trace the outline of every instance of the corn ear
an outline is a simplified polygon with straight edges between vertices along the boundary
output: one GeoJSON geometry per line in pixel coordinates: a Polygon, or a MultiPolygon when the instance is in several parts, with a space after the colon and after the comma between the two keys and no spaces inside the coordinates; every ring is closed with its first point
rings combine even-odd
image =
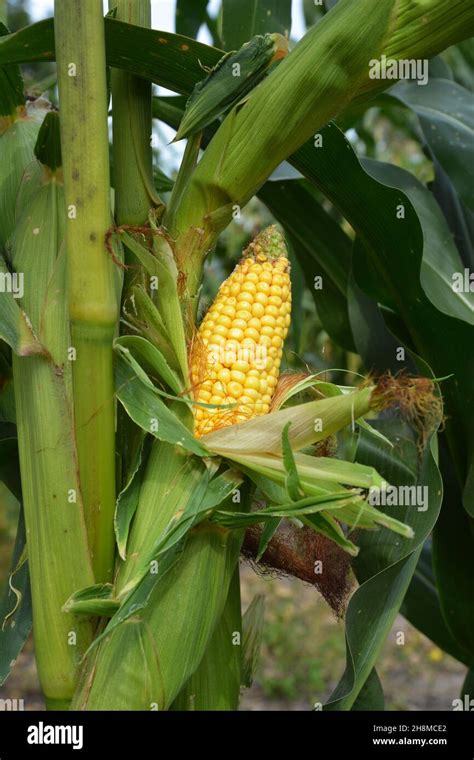
{"type": "Polygon", "coordinates": [[[274,225],[260,233],[243,253],[242,259],[228,279],[222,284],[214,301],[201,323],[193,348],[191,362],[191,379],[196,401],[216,407],[195,409],[195,435],[199,437],[226,426],[269,412],[273,394],[277,384],[284,343],[290,323],[291,301],[291,287],[286,245],[283,237],[274,225]]]}

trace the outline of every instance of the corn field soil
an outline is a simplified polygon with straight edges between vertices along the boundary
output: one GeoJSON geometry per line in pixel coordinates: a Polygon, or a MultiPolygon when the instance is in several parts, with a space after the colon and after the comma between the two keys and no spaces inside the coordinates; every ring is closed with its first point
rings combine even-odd
{"type": "MultiPolygon", "coordinates": [[[[251,689],[243,689],[240,707],[242,711],[257,711],[312,710],[315,701],[325,701],[337,682],[344,665],[344,639],[343,624],[336,621],[333,614],[313,589],[297,580],[257,576],[248,565],[242,564],[242,601],[244,610],[256,593],[265,594],[265,629],[261,655],[254,683],[251,689]]],[[[459,695],[464,676],[463,666],[437,648],[402,617],[398,616],[386,643],[379,662],[379,672],[385,687],[386,710],[452,710],[451,702],[459,695]],[[397,635],[402,631],[405,635],[405,646],[396,645],[397,635]]],[[[0,699],[24,699],[24,710],[43,710],[44,704],[39,688],[34,659],[33,643],[30,639],[11,677],[0,691],[0,699]]]]}

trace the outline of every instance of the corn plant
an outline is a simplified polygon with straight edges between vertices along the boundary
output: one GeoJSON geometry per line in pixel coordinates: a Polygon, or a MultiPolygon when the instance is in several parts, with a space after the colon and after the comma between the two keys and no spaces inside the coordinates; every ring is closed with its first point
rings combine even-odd
{"type": "MultiPolygon", "coordinates": [[[[236,710],[241,689],[252,685],[263,628],[264,605],[259,597],[241,615],[239,556],[309,579],[346,620],[347,667],[326,709],[380,709],[382,693],[374,665],[399,609],[436,643],[471,668],[474,650],[468,605],[451,603],[453,583],[467,592],[472,575],[471,541],[473,496],[472,288],[453,288],[455,274],[468,276],[473,198],[464,170],[473,144],[466,92],[439,54],[459,50],[474,30],[474,7],[466,0],[343,0],[319,10],[305,4],[308,30],[296,44],[290,36],[291,2],[241,2],[223,0],[217,24],[203,4],[177,0],[176,34],[151,29],[151,0],[114,0],[104,20],[101,0],[56,0],[54,17],[11,33],[4,25],[0,42],[0,324],[2,381],[0,385],[1,479],[21,504],[16,545],[1,617],[0,681],[5,681],[32,625],[39,678],[48,710],[236,710]],[[404,123],[432,161],[434,180],[429,189],[400,167],[357,156],[346,135],[367,139],[367,122],[376,107],[383,116],[404,108],[416,114],[404,123]],[[230,228],[256,196],[269,220],[249,238],[233,271],[224,276],[208,308],[212,260],[230,228]],[[300,359],[304,329],[302,291],[313,296],[321,326],[343,364],[320,371],[300,359]],[[156,168],[154,122],[171,126],[184,153],[173,180],[156,168]],[[55,70],[44,83],[24,81],[21,66],[55,61],[55,70]],[[404,80],[404,66],[431,61],[426,89],[404,80]],[[452,148],[448,115],[456,106],[457,148],[452,148]],[[215,47],[195,40],[202,23],[207,25],[215,47]],[[326,557],[321,578],[311,576],[320,552],[326,557]],[[152,95],[152,82],[169,88],[176,96],[152,95]],[[422,503],[401,500],[403,493],[423,493],[422,503]],[[451,546],[462,543],[461,561],[455,565],[451,546]],[[433,590],[428,600],[421,591],[427,575],[433,590]]],[[[314,336],[305,336],[314,359],[314,336]]]]}

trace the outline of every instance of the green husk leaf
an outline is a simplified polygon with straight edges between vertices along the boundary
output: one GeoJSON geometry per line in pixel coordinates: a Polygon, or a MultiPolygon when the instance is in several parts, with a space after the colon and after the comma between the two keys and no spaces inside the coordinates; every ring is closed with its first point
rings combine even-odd
{"type": "Polygon", "coordinates": [[[159,380],[163,381],[174,393],[178,394],[182,392],[184,388],[182,381],[169,365],[160,350],[149,341],[139,336],[121,336],[115,340],[114,346],[121,346],[131,351],[132,355],[144,363],[149,374],[157,375],[159,380]]]}
{"type": "Polygon", "coordinates": [[[288,432],[291,425],[290,421],[284,428],[282,432],[282,461],[287,474],[285,483],[290,499],[293,501],[298,501],[304,494],[300,484],[299,475],[296,466],[293,451],[289,441],[288,432]]]}
{"type": "Polygon", "coordinates": [[[210,517],[210,521],[228,528],[242,528],[265,522],[270,518],[291,518],[311,515],[326,510],[337,510],[351,502],[357,503],[364,501],[359,494],[354,494],[349,491],[340,491],[340,492],[319,497],[313,496],[284,504],[270,506],[252,513],[241,513],[218,510],[210,517]]]}
{"type": "Polygon", "coordinates": [[[250,688],[257,668],[263,635],[264,617],[265,599],[263,595],[258,594],[253,599],[243,616],[242,621],[242,674],[241,683],[243,687],[250,688]]]}
{"type": "Polygon", "coordinates": [[[350,555],[355,557],[359,554],[359,549],[350,539],[346,537],[340,524],[334,517],[326,513],[318,513],[316,514],[303,516],[301,520],[303,524],[328,538],[350,555]]]}
{"type": "Polygon", "coordinates": [[[272,519],[268,519],[263,526],[259,542],[258,550],[256,556],[256,562],[259,562],[265,553],[271,540],[277,531],[283,518],[276,518],[272,519]]]}
{"type": "Polygon", "coordinates": [[[138,505],[140,489],[146,461],[146,455],[144,451],[146,443],[145,437],[141,442],[141,445],[136,447],[133,458],[130,464],[128,479],[122,491],[118,494],[116,508],[114,518],[114,527],[117,545],[120,557],[124,560],[126,559],[126,548],[131,524],[138,505]]]}
{"type": "Polygon", "coordinates": [[[165,327],[179,362],[183,378],[187,378],[187,358],[185,334],[177,286],[177,280],[178,274],[171,249],[162,236],[154,236],[155,255],[148,250],[127,233],[123,232],[120,235],[122,241],[137,258],[145,268],[149,275],[158,279],[158,307],[165,327]]]}
{"type": "Polygon", "coordinates": [[[174,349],[160,313],[153,301],[145,290],[139,286],[134,286],[131,290],[132,295],[131,299],[133,306],[133,313],[126,312],[127,320],[145,337],[160,350],[172,370],[179,370],[180,365],[174,349]]]}
{"type": "Polygon", "coordinates": [[[298,450],[325,438],[370,412],[372,388],[365,388],[353,393],[314,401],[278,411],[262,418],[257,418],[221,429],[203,437],[202,441],[208,448],[216,453],[232,458],[254,454],[259,455],[264,454],[275,455],[281,451],[281,439],[283,429],[288,422],[292,423],[288,436],[293,449],[298,450]]]}
{"type": "Polygon", "coordinates": [[[174,141],[180,140],[202,130],[213,121],[240,101],[261,81],[278,52],[286,54],[287,44],[285,38],[279,34],[256,35],[238,50],[226,53],[210,71],[205,79],[196,85],[187,103],[184,115],[174,141]]]}
{"type": "Polygon", "coordinates": [[[113,598],[114,588],[112,584],[96,584],[80,590],[72,595],[66,602],[63,607],[63,611],[78,614],[82,614],[98,616],[110,617],[116,612],[120,605],[118,601],[113,598]]]}
{"type": "Polygon", "coordinates": [[[172,411],[163,402],[152,384],[130,354],[121,346],[117,344],[115,356],[115,381],[117,397],[129,415],[137,425],[160,440],[178,445],[199,456],[206,456],[209,452],[198,441],[172,411]]]}
{"type": "Polygon", "coordinates": [[[228,470],[210,480],[208,468],[203,467],[201,476],[192,491],[183,513],[175,516],[165,530],[163,535],[158,538],[148,555],[137,569],[134,576],[120,592],[121,603],[106,629],[93,643],[91,648],[130,617],[146,607],[157,583],[161,581],[182,555],[191,528],[201,521],[206,513],[227,498],[242,482],[242,477],[237,473],[228,470]]]}

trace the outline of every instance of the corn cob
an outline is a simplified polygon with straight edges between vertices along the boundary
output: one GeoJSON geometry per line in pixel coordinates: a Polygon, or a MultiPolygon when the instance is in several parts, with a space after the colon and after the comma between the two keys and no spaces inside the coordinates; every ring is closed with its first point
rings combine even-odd
{"type": "Polygon", "coordinates": [[[244,252],[241,260],[227,280],[222,284],[214,301],[201,323],[191,356],[191,375],[195,401],[217,406],[215,408],[195,407],[195,435],[199,437],[225,426],[234,424],[269,412],[273,394],[276,388],[284,343],[290,323],[291,299],[290,270],[284,238],[274,225],[260,233],[244,252]]]}

